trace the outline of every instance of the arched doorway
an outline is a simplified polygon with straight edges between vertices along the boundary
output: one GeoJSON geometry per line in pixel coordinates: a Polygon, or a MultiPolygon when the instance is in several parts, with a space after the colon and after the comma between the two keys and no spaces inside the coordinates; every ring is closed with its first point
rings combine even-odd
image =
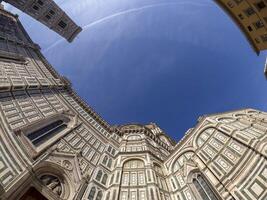
{"type": "Polygon", "coordinates": [[[37,190],[33,187],[30,187],[26,193],[19,199],[22,200],[47,200],[47,198],[46,198],[37,190]]]}

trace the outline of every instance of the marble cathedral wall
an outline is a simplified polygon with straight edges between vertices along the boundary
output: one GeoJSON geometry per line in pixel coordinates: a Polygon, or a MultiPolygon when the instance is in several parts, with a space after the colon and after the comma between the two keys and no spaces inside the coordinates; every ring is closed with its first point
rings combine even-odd
{"type": "Polygon", "coordinates": [[[32,42],[16,16],[0,9],[0,141],[0,199],[7,200],[27,199],[28,195],[37,194],[45,199],[110,200],[191,200],[207,199],[244,200],[267,200],[267,114],[256,110],[249,109],[208,116],[200,118],[195,128],[189,130],[181,141],[176,144],[155,124],[142,125],[134,124],[119,126],[111,126],[105,121],[72,90],[70,82],[58,74],[46,60],[40,52],[40,48],[32,42]]]}

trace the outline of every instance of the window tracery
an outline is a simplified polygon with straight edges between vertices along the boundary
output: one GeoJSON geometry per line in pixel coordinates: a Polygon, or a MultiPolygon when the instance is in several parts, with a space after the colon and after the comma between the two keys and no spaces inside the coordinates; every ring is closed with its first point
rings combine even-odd
{"type": "Polygon", "coordinates": [[[96,188],[94,187],[92,187],[90,191],[88,196],[88,200],[94,200],[94,199],[96,192],[96,188]]]}
{"type": "Polygon", "coordinates": [[[107,179],[108,178],[107,174],[104,174],[101,182],[102,184],[106,185],[107,179]]]}
{"type": "Polygon", "coordinates": [[[140,135],[131,135],[127,137],[127,140],[130,141],[141,140],[142,139],[140,135]]]}
{"type": "Polygon", "coordinates": [[[96,198],[96,200],[101,200],[103,195],[102,191],[98,191],[96,198]]]}
{"type": "Polygon", "coordinates": [[[104,185],[106,185],[108,177],[107,173],[105,173],[101,170],[99,170],[97,174],[95,179],[100,183],[104,185]]]}
{"type": "Polygon", "coordinates": [[[101,180],[103,172],[101,171],[103,170],[99,170],[96,176],[96,180],[99,181],[101,180]]]}
{"type": "Polygon", "coordinates": [[[28,139],[36,146],[38,146],[51,138],[58,133],[62,131],[67,128],[67,124],[64,123],[63,120],[58,120],[56,121],[51,123],[45,126],[27,134],[28,139]]]}
{"type": "Polygon", "coordinates": [[[198,193],[198,194],[201,198],[201,200],[219,200],[219,199],[212,188],[210,186],[206,180],[201,176],[203,175],[197,174],[193,179],[193,184],[198,193]]]}
{"type": "Polygon", "coordinates": [[[123,192],[122,194],[121,192],[120,199],[122,199],[128,196],[132,200],[137,199],[138,196],[142,196],[142,198],[146,196],[145,191],[145,190],[141,188],[146,185],[145,166],[143,161],[138,159],[134,159],[126,162],[123,166],[123,171],[122,175],[121,188],[123,192]],[[131,186],[130,188],[128,187],[131,186]]]}

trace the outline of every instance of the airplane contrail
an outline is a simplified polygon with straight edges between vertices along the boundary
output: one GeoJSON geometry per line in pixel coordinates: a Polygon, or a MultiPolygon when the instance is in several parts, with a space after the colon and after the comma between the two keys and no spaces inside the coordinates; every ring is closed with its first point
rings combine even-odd
{"type": "MultiPolygon", "coordinates": [[[[186,1],[188,2],[177,2],[161,3],[149,5],[144,6],[136,8],[129,9],[115,13],[111,15],[107,16],[92,22],[82,27],[83,31],[87,30],[87,29],[97,25],[103,23],[116,17],[124,15],[142,11],[146,9],[148,9],[158,7],[173,5],[184,5],[203,6],[207,6],[211,4],[199,3],[194,2],[190,2],[186,1]]],[[[64,39],[60,39],[54,43],[43,51],[44,53],[52,49],[62,42],[64,41],[64,39]]]]}

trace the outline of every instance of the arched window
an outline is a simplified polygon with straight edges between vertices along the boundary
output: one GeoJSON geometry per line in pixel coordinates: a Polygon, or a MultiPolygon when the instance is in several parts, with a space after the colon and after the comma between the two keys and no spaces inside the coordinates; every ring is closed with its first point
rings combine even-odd
{"type": "Polygon", "coordinates": [[[111,176],[109,184],[111,185],[113,182],[114,178],[114,174],[111,175],[113,176],[111,176]]]}
{"type": "Polygon", "coordinates": [[[106,185],[107,179],[108,178],[107,174],[104,174],[101,182],[102,184],[106,185]]]}
{"type": "Polygon", "coordinates": [[[112,159],[110,158],[107,165],[108,168],[111,168],[112,163],[112,159]]]}
{"type": "Polygon", "coordinates": [[[219,200],[217,196],[210,186],[209,185],[207,181],[199,174],[197,176],[193,178],[193,184],[202,200],[219,200]]]}
{"type": "Polygon", "coordinates": [[[54,122],[47,125],[28,134],[27,135],[28,138],[32,143],[33,144],[37,146],[41,144],[51,138],[55,135],[60,132],[66,128],[67,128],[67,124],[65,124],[63,120],[58,120],[54,122]]]}
{"type": "Polygon", "coordinates": [[[141,140],[141,136],[139,135],[131,135],[127,137],[127,140],[131,141],[136,140],[141,140]]]}
{"type": "Polygon", "coordinates": [[[145,174],[146,174],[145,166],[143,161],[138,159],[134,159],[132,160],[126,161],[123,166],[121,182],[121,186],[123,193],[120,193],[120,198],[118,199],[122,199],[124,198],[128,199],[128,197],[133,200],[138,200],[140,196],[147,196],[144,187],[146,187],[146,178],[145,174]]]}
{"type": "Polygon", "coordinates": [[[124,168],[128,169],[131,168],[135,169],[136,168],[144,168],[144,162],[140,160],[131,160],[129,161],[124,164],[124,168]]]}
{"type": "Polygon", "coordinates": [[[92,187],[90,192],[88,196],[88,200],[94,200],[95,195],[96,191],[96,188],[94,187],[92,187]]]}
{"type": "Polygon", "coordinates": [[[101,200],[103,195],[102,191],[99,191],[97,194],[96,200],[101,200]]]}
{"type": "Polygon", "coordinates": [[[174,191],[176,189],[176,185],[174,181],[174,179],[171,179],[172,184],[174,191]]]}
{"type": "Polygon", "coordinates": [[[103,170],[99,170],[96,177],[96,180],[99,181],[101,180],[103,172],[101,171],[103,170]]]}
{"type": "Polygon", "coordinates": [[[150,189],[151,197],[152,200],[155,200],[154,193],[152,189],[150,189]]]}
{"type": "Polygon", "coordinates": [[[108,156],[106,154],[102,162],[105,166],[106,165],[108,160],[108,156]]]}
{"type": "Polygon", "coordinates": [[[109,200],[110,198],[110,192],[108,192],[106,196],[106,200],[109,200]]]}

